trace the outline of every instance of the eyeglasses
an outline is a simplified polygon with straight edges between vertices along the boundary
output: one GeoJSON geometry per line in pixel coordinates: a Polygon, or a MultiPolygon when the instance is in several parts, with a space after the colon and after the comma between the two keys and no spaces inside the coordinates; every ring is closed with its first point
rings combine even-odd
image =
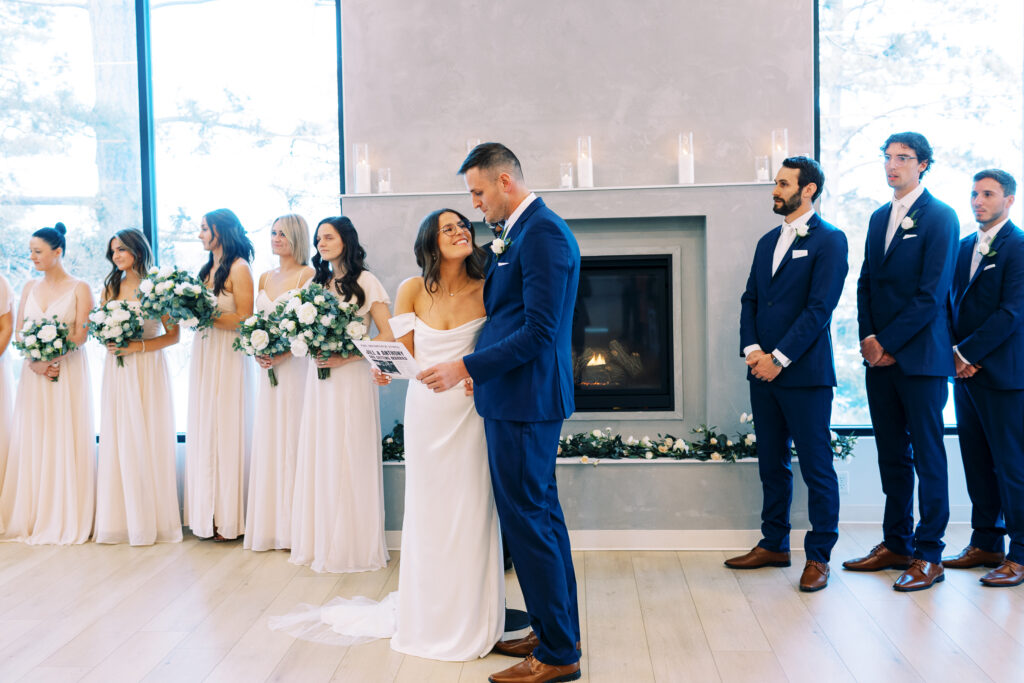
{"type": "Polygon", "coordinates": [[[896,166],[902,166],[911,161],[917,161],[917,157],[905,155],[893,155],[883,154],[882,157],[887,165],[891,162],[896,166]]]}
{"type": "Polygon", "coordinates": [[[440,231],[442,233],[446,236],[452,236],[458,231],[470,232],[471,228],[464,222],[461,221],[457,223],[441,226],[440,231]]]}

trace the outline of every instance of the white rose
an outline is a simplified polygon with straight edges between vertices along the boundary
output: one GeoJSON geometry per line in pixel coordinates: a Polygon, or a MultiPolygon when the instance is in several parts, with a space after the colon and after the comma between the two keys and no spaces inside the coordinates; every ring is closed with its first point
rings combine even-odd
{"type": "Polygon", "coordinates": [[[643,446],[648,448],[652,446],[652,443],[649,437],[645,435],[641,440],[640,442],[643,446]]]}
{"type": "Polygon", "coordinates": [[[290,319],[286,319],[281,322],[281,327],[285,330],[289,332],[294,332],[296,328],[296,325],[294,321],[290,319]]]}
{"type": "Polygon", "coordinates": [[[836,445],[834,448],[835,453],[840,454],[842,453],[842,448],[840,445],[836,445]]]}
{"type": "Polygon", "coordinates": [[[634,436],[630,435],[631,436],[628,436],[625,443],[631,445],[636,443],[636,440],[634,436]]]}
{"type": "Polygon", "coordinates": [[[285,308],[285,312],[290,312],[294,311],[299,308],[302,302],[298,297],[292,297],[286,304],[285,308]]]}
{"type": "Polygon", "coordinates": [[[103,333],[104,338],[109,340],[117,338],[121,335],[121,330],[118,326],[117,328],[104,328],[103,333]]]}
{"type": "Polygon", "coordinates": [[[726,442],[726,446],[729,447],[733,446],[733,442],[731,440],[727,440],[726,442]]]}
{"type": "Polygon", "coordinates": [[[742,412],[740,416],[740,422],[745,424],[748,420],[749,415],[745,412],[742,412]]]}
{"type": "Polygon", "coordinates": [[[188,284],[187,290],[190,294],[194,295],[198,295],[202,292],[202,288],[196,284],[188,284]]]}
{"type": "Polygon", "coordinates": [[[41,359],[41,355],[40,351],[36,349],[32,349],[30,352],[31,357],[35,358],[36,359],[41,359]]]}
{"type": "Polygon", "coordinates": [[[589,463],[590,461],[589,457],[587,456],[582,456],[580,459],[580,463],[585,464],[589,463]]]}
{"type": "Polygon", "coordinates": [[[678,439],[675,443],[673,448],[678,451],[682,451],[684,452],[688,450],[686,442],[682,439],[678,439]]]}
{"type": "Polygon", "coordinates": [[[839,438],[838,434],[834,431],[830,431],[830,439],[831,441],[835,441],[839,438]]]}
{"type": "Polygon", "coordinates": [[[596,437],[600,437],[603,435],[600,429],[594,429],[592,432],[592,436],[596,437]]]}
{"type": "Polygon", "coordinates": [[[256,324],[258,320],[257,316],[253,315],[246,319],[244,323],[245,326],[252,326],[256,324]]]}
{"type": "Polygon", "coordinates": [[[174,283],[169,281],[165,281],[160,283],[155,286],[155,291],[157,295],[163,294],[170,290],[174,287],[174,283]]]}
{"type": "Polygon", "coordinates": [[[96,324],[102,324],[105,322],[107,315],[101,310],[96,310],[89,315],[89,320],[96,324]]]}
{"type": "Polygon", "coordinates": [[[55,339],[53,343],[53,347],[56,349],[62,349],[63,345],[62,340],[58,339],[55,339]]]}
{"type": "Polygon", "coordinates": [[[186,283],[179,283],[174,287],[174,291],[176,295],[181,296],[185,294],[186,290],[186,283]]]}
{"type": "Polygon", "coordinates": [[[197,327],[199,323],[198,319],[193,317],[194,318],[189,318],[181,321],[182,325],[189,328],[193,328],[197,327]]]}
{"type": "Polygon", "coordinates": [[[25,337],[23,341],[25,345],[30,347],[37,343],[37,337],[34,335],[30,335],[25,337]]]}
{"type": "Polygon", "coordinates": [[[308,340],[312,340],[314,336],[314,334],[312,330],[305,330],[299,336],[303,337],[308,340]]]}
{"type": "Polygon", "coordinates": [[[914,220],[908,216],[904,218],[901,222],[901,226],[904,231],[906,231],[914,228],[914,220]]]}
{"type": "Polygon", "coordinates": [[[718,440],[716,438],[712,437],[711,439],[710,437],[709,443],[712,445],[716,445],[718,444],[718,440]]]}
{"type": "Polygon", "coordinates": [[[164,278],[170,277],[174,271],[173,267],[169,265],[165,265],[159,269],[158,274],[159,277],[164,278]]]}
{"type": "Polygon", "coordinates": [[[505,251],[506,245],[503,239],[497,238],[491,242],[490,247],[493,253],[497,255],[501,254],[505,251]]]}
{"type": "MultiPolygon", "coordinates": [[[[359,321],[352,321],[346,325],[345,331],[348,336],[353,339],[359,339],[366,333],[367,329],[363,323],[359,321]]],[[[598,431],[598,435],[600,435],[599,429],[594,431],[598,431]]]]}
{"type": "Polygon", "coordinates": [[[723,459],[722,458],[721,454],[717,452],[713,452],[709,458],[713,461],[720,461],[723,459]]]}
{"type": "Polygon", "coordinates": [[[27,331],[31,328],[33,324],[33,320],[25,320],[24,324],[23,325],[22,332],[27,331]]]}
{"type": "Polygon", "coordinates": [[[670,447],[672,447],[674,443],[673,439],[669,437],[666,437],[664,441],[665,446],[670,447]]]}
{"type": "Polygon", "coordinates": [[[157,275],[159,272],[159,268],[155,266],[150,268],[148,272],[150,276],[151,275],[157,275]]]}
{"type": "Polygon", "coordinates": [[[291,341],[290,349],[293,356],[300,357],[307,355],[308,351],[308,347],[302,337],[297,337],[291,341]]]}
{"type": "Polygon", "coordinates": [[[753,434],[749,434],[744,437],[744,443],[748,446],[752,445],[754,442],[754,436],[753,434]]]}
{"type": "Polygon", "coordinates": [[[131,319],[131,314],[127,309],[119,308],[111,313],[110,317],[112,322],[117,323],[122,323],[131,319]]]}
{"type": "Polygon", "coordinates": [[[335,316],[333,315],[324,315],[320,317],[320,322],[323,326],[328,327],[334,322],[335,316]]]}
{"type": "Polygon", "coordinates": [[[153,290],[154,286],[152,280],[146,279],[140,283],[139,289],[142,294],[146,295],[150,294],[153,290]]]}
{"type": "Polygon", "coordinates": [[[260,351],[266,348],[269,343],[269,336],[266,331],[258,329],[250,335],[250,341],[253,347],[256,351],[260,351]]]}
{"type": "Polygon", "coordinates": [[[313,300],[313,301],[316,305],[320,305],[324,304],[326,300],[324,296],[322,295],[316,295],[313,300]]]}
{"type": "Polygon", "coordinates": [[[47,324],[40,328],[38,335],[39,339],[45,343],[48,343],[54,340],[57,336],[57,330],[55,325],[51,324],[47,324]]]}
{"type": "Polygon", "coordinates": [[[297,311],[297,317],[300,323],[304,325],[309,325],[316,321],[317,315],[317,310],[315,305],[309,302],[306,302],[299,307],[297,311]]]}
{"type": "Polygon", "coordinates": [[[645,451],[644,458],[647,459],[653,459],[654,455],[651,451],[647,451],[646,453],[645,451]]]}

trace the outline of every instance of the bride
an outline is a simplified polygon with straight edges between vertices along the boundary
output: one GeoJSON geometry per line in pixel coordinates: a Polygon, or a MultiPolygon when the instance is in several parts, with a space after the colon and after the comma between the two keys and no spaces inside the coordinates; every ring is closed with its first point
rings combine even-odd
{"type": "MultiPolygon", "coordinates": [[[[409,382],[405,413],[405,503],[398,591],[379,603],[362,598],[333,600],[326,605],[272,620],[271,627],[321,642],[347,644],[391,636],[391,649],[414,656],[447,661],[466,661],[487,655],[504,631],[504,582],[502,552],[492,491],[482,419],[476,413],[470,388],[458,386],[437,395],[418,382],[409,382]]],[[[472,224],[458,212],[444,209],[429,214],[422,222],[413,248],[423,276],[408,279],[399,287],[392,330],[423,368],[460,357],[472,351],[485,318],[483,288],[489,254],[475,245],[472,224]]],[[[386,385],[391,379],[383,374],[376,381],[386,385]]]]}

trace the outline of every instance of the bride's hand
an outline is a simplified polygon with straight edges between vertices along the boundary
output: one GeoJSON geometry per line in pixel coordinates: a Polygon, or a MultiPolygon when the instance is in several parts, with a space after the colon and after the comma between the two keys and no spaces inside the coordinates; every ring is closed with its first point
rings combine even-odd
{"type": "Polygon", "coordinates": [[[379,386],[386,386],[390,384],[391,380],[391,376],[383,373],[375,366],[371,366],[370,371],[371,369],[372,381],[379,386]]]}
{"type": "Polygon", "coordinates": [[[464,390],[466,396],[474,396],[474,387],[472,378],[466,378],[464,381],[464,390]]]}

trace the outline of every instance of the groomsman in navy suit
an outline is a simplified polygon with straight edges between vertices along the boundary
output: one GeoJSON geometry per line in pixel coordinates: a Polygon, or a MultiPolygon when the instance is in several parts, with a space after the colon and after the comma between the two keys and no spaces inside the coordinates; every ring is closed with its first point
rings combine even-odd
{"type": "Polygon", "coordinates": [[[418,378],[434,391],[442,391],[472,376],[476,409],[484,419],[493,489],[503,534],[507,539],[534,631],[525,638],[496,644],[495,650],[502,654],[525,657],[524,661],[489,678],[492,683],[538,683],[579,679],[580,635],[576,585],[568,535],[555,482],[555,462],[562,423],[574,410],[574,390],[570,343],[580,266],[579,247],[567,224],[526,187],[519,160],[507,147],[496,142],[475,146],[459,169],[474,203],[489,224],[502,226],[500,236],[491,245],[495,255],[485,281],[484,304],[488,315],[472,355],[425,369],[418,378]]]}
{"type": "Polygon", "coordinates": [[[898,591],[925,590],[944,578],[941,562],[942,540],[949,515],[947,464],[943,441],[943,408],[948,397],[948,378],[954,374],[947,308],[959,236],[958,218],[950,207],[934,198],[920,182],[934,160],[932,149],[923,134],[908,132],[891,135],[882,147],[887,181],[895,193],[892,200],[875,211],[870,219],[863,264],[857,289],[861,352],[866,368],[866,391],[876,443],[882,487],[886,497],[883,524],[883,539],[868,555],[842,563],[845,569],[868,572],[897,567],[905,570],[892,587],[898,591]],[[918,481],[919,523],[915,532],[913,522],[915,471],[918,481]]]}
{"type": "Polygon", "coordinates": [[[823,192],[824,175],[818,162],[806,157],[786,158],[776,176],[773,193],[774,213],[784,216],[783,224],[769,231],[758,241],[745,292],[741,298],[740,349],[746,360],[758,450],[758,460],[763,492],[762,540],[747,554],[726,560],[725,565],[736,570],[790,565],[790,509],[793,487],[790,442],[796,445],[802,476],[809,490],[808,511],[812,528],[805,537],[806,564],[799,583],[800,591],[816,591],[828,586],[830,552],[838,539],[839,494],[830,436],[831,408],[836,381],[830,333],[831,315],[837,306],[848,270],[848,245],[844,233],[815,214],[812,203],[823,192]]]}
{"type": "Polygon", "coordinates": [[[961,240],[950,300],[955,371],[954,396],[960,445],[968,491],[972,501],[972,536],[969,544],[959,555],[942,560],[946,568],[996,567],[979,579],[983,585],[999,587],[1014,586],[1024,583],[1024,233],[1010,221],[1007,214],[1015,199],[1016,183],[1011,174],[993,168],[975,174],[971,200],[979,231],[961,240]],[[1008,532],[1010,539],[1009,553],[1004,555],[1004,537],[1008,532]]]}

